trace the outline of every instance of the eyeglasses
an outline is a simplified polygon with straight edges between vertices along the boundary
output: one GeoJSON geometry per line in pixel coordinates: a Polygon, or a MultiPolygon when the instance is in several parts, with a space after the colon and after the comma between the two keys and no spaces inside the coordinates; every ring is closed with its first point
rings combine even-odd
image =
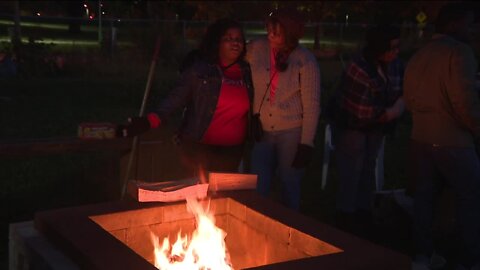
{"type": "Polygon", "coordinates": [[[236,42],[240,43],[244,43],[244,39],[242,38],[235,38],[229,37],[225,37],[221,39],[221,42],[227,42],[232,43],[236,42]]]}
{"type": "Polygon", "coordinates": [[[283,36],[284,34],[284,32],[280,29],[271,28],[267,28],[267,34],[273,36],[277,37],[279,36],[283,36]]]}

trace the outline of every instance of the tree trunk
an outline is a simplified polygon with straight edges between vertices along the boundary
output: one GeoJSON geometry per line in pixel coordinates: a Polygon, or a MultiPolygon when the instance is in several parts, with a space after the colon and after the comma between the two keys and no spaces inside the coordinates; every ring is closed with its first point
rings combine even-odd
{"type": "Polygon", "coordinates": [[[20,22],[20,15],[19,0],[15,0],[13,3],[14,7],[14,13],[15,11],[14,18],[14,23],[13,32],[11,36],[11,41],[14,47],[18,47],[20,45],[21,41],[20,22]]]}
{"type": "Polygon", "coordinates": [[[80,1],[69,1],[67,5],[67,13],[70,18],[69,27],[69,32],[73,34],[77,34],[81,32],[81,22],[80,20],[84,11],[83,8],[83,3],[80,1]]]}

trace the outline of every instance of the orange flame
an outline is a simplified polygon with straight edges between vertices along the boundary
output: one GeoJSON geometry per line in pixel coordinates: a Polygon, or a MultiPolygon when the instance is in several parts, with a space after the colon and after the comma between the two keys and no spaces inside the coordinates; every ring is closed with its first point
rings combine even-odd
{"type": "Polygon", "coordinates": [[[168,237],[164,238],[161,247],[158,237],[152,233],[151,238],[154,246],[155,266],[161,270],[193,270],[197,269],[201,270],[205,269],[214,270],[233,270],[225,243],[226,232],[215,226],[215,220],[212,213],[202,207],[196,199],[187,199],[187,206],[189,211],[195,215],[197,226],[196,230],[192,234],[190,241],[187,236],[182,236],[180,231],[178,233],[176,242],[171,246],[169,242],[168,237]]]}

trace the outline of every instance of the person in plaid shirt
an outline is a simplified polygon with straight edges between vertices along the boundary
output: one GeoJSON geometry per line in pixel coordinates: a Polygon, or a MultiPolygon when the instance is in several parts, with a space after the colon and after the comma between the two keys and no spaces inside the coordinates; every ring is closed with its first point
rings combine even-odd
{"type": "Polygon", "coordinates": [[[344,128],[350,128],[362,130],[385,130],[385,124],[391,123],[393,109],[398,107],[390,108],[402,95],[402,84],[404,65],[398,58],[381,68],[375,69],[362,55],[353,60],[348,66],[344,73],[340,89],[339,112],[342,118],[337,124],[341,125],[344,128]]]}
{"type": "Polygon", "coordinates": [[[335,152],[339,182],[336,205],[338,226],[350,229],[352,224],[369,224],[371,217],[371,209],[375,176],[376,159],[386,133],[393,131],[395,120],[399,118],[404,109],[402,94],[402,84],[404,65],[397,57],[399,50],[399,41],[400,32],[398,28],[391,26],[375,26],[367,31],[366,40],[366,45],[361,54],[351,60],[342,75],[341,82],[330,105],[333,111],[331,119],[334,133],[335,152]]]}

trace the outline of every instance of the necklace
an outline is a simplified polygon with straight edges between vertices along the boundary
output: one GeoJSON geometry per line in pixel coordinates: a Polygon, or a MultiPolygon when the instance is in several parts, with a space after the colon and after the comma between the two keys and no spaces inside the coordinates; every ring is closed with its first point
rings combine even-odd
{"type": "Polygon", "coordinates": [[[230,64],[226,66],[225,67],[220,64],[221,65],[219,65],[223,72],[224,71],[228,69],[233,66],[233,65],[237,63],[237,61],[235,61],[230,64]]]}

